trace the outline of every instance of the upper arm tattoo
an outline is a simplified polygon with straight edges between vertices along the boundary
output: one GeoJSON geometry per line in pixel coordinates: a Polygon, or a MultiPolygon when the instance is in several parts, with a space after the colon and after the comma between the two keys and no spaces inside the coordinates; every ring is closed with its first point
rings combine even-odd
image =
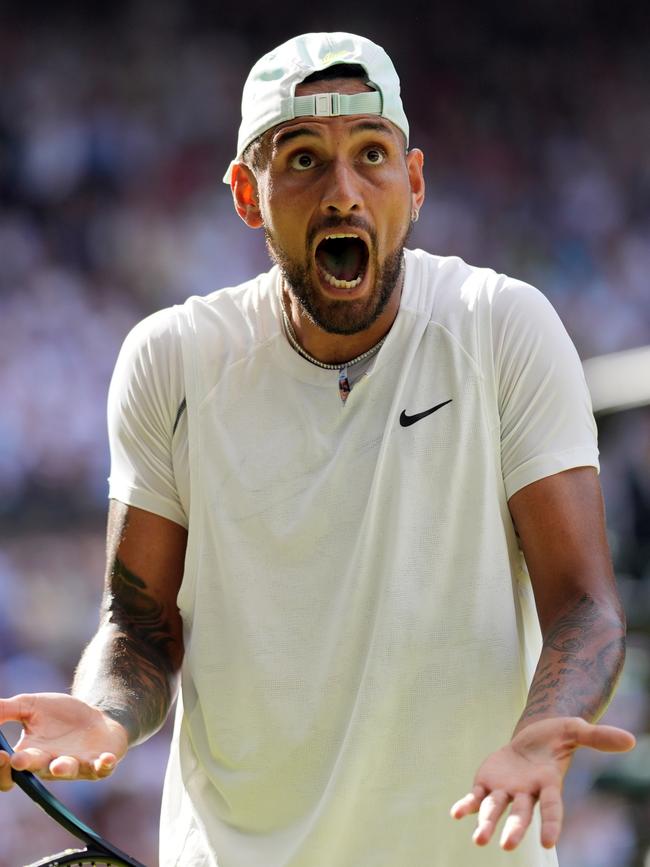
{"type": "Polygon", "coordinates": [[[98,703],[128,728],[131,742],[136,741],[160,727],[165,719],[173,697],[178,661],[178,639],[162,604],[148,593],[146,582],[126,567],[116,556],[108,578],[103,607],[104,617],[116,630],[111,643],[110,657],[107,661],[112,682],[119,685],[118,695],[107,695],[105,700],[98,703]]]}
{"type": "Polygon", "coordinates": [[[137,642],[150,654],[154,653],[163,660],[168,659],[174,640],[173,632],[170,623],[165,618],[164,606],[147,593],[147,585],[142,579],[124,565],[117,556],[110,574],[110,590],[106,603],[110,619],[121,628],[127,628],[137,642]]]}

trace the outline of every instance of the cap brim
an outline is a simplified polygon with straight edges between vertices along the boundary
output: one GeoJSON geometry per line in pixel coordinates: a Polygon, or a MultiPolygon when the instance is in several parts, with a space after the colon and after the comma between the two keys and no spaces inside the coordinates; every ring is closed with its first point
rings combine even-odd
{"type": "Polygon", "coordinates": [[[228,167],[228,168],[222,179],[224,183],[230,185],[232,180],[232,175],[233,169],[237,161],[238,160],[232,160],[228,167]]]}

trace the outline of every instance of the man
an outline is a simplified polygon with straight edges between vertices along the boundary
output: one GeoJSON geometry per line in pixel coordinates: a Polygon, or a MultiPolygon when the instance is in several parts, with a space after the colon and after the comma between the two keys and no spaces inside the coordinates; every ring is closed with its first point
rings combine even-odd
{"type": "MultiPolygon", "coordinates": [[[[423,154],[408,147],[408,126],[393,65],[381,48],[358,36],[336,33],[297,36],[257,62],[245,86],[237,155],[227,173],[238,215],[252,228],[263,228],[275,267],[252,281],[156,314],[139,325],[124,343],[108,399],[112,457],[106,589],[99,631],[83,655],[71,695],[18,696],[0,703],[0,720],[22,720],[25,732],[10,763],[50,778],[104,777],[134,744],[160,728],[181,681],[161,822],[161,864],[201,867],[310,867],[551,865],[560,828],[562,779],[577,746],[614,751],[630,749],[634,738],[623,730],[591,724],[604,711],[623,663],[624,625],[606,544],[593,419],[579,361],[558,319],[544,298],[530,286],[461,261],[403,249],[424,200],[423,154]],[[479,812],[474,842],[483,847],[510,804],[499,847],[478,850],[447,814],[453,799],[472,788],[451,810],[456,818],[479,812]]],[[[0,785],[10,787],[9,759],[1,755],[0,785]]]]}

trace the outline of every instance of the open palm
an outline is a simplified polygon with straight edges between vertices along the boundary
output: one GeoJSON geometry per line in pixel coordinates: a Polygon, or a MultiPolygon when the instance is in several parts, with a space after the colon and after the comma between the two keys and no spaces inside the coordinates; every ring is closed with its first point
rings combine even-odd
{"type": "Polygon", "coordinates": [[[555,845],[559,837],[563,818],[562,784],[575,750],[580,747],[590,747],[601,751],[616,752],[627,751],[635,745],[634,737],[627,731],[610,726],[590,724],[579,717],[545,719],[530,724],[513,737],[509,744],[492,754],[482,763],[475,777],[472,791],[452,806],[451,816],[458,819],[478,811],[478,823],[472,839],[478,845],[486,845],[493,836],[496,826],[509,804],[512,805],[501,836],[500,845],[507,850],[513,849],[519,844],[530,824],[536,802],[539,802],[542,823],[541,832],[541,844],[549,849],[555,845]]]}
{"type": "Polygon", "coordinates": [[[125,729],[100,711],[69,695],[56,693],[39,693],[19,696],[0,701],[0,724],[9,720],[21,722],[23,731],[10,760],[5,752],[0,752],[0,789],[5,790],[11,787],[11,769],[32,771],[45,779],[96,779],[108,775],[126,752],[128,744],[125,729]]]}

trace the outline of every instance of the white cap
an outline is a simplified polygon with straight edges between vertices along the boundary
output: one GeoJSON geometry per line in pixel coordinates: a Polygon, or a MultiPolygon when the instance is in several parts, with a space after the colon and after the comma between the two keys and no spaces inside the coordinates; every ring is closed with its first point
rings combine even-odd
{"type": "Polygon", "coordinates": [[[302,34],[286,42],[259,59],[252,68],[244,86],[242,98],[242,119],[239,131],[236,156],[224,176],[224,183],[230,183],[233,164],[240,160],[246,147],[264,132],[277,125],[302,116],[329,116],[363,114],[375,114],[386,118],[403,131],[408,145],[409,125],[401,102],[399,78],[391,60],[382,48],[366,38],[348,32],[302,34]],[[294,96],[296,86],[313,73],[341,63],[360,65],[367,74],[367,84],[375,90],[356,94],[320,93],[315,95],[298,97],[294,96]]]}

